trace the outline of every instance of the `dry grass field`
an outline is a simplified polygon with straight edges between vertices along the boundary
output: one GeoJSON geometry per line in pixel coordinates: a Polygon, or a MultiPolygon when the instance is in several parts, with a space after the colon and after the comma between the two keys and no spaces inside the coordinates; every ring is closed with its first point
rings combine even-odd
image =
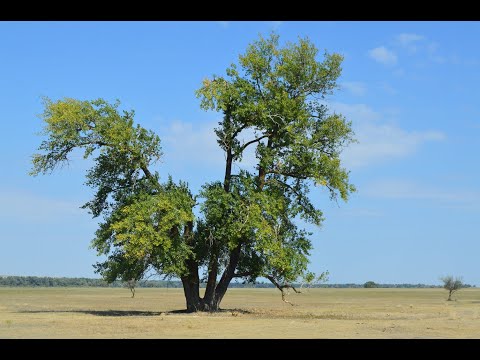
{"type": "Polygon", "coordinates": [[[300,295],[292,294],[288,298],[297,305],[291,306],[282,301],[277,289],[230,289],[222,303],[224,311],[212,314],[188,314],[177,311],[185,308],[182,289],[138,289],[135,298],[131,298],[128,289],[107,288],[0,288],[0,338],[480,338],[480,289],[463,289],[454,296],[458,301],[446,302],[447,291],[440,289],[309,289],[300,295]]]}

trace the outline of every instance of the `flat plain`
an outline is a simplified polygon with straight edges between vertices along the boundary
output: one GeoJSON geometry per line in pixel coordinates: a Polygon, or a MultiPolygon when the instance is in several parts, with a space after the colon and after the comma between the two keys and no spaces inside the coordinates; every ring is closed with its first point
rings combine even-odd
{"type": "Polygon", "coordinates": [[[223,311],[216,313],[185,313],[181,311],[185,306],[182,289],[166,288],[138,288],[135,298],[131,298],[129,290],[120,288],[0,288],[0,338],[480,338],[480,289],[464,289],[454,295],[455,301],[446,302],[447,292],[442,289],[332,289],[328,288],[306,289],[300,294],[292,294],[287,297],[295,306],[282,302],[280,292],[275,289],[229,289],[222,303],[223,311]]]}

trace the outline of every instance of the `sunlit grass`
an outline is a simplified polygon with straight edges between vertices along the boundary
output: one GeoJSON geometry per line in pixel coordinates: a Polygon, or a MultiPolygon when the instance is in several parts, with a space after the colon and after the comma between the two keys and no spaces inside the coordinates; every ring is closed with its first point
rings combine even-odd
{"type": "Polygon", "coordinates": [[[200,313],[188,314],[181,311],[185,306],[182,289],[138,289],[133,299],[128,289],[114,288],[0,288],[0,338],[480,338],[480,289],[465,289],[456,294],[456,301],[446,302],[447,292],[442,289],[309,289],[300,294],[291,294],[288,298],[295,306],[283,303],[277,289],[229,289],[222,305],[223,311],[216,313],[200,313]]]}

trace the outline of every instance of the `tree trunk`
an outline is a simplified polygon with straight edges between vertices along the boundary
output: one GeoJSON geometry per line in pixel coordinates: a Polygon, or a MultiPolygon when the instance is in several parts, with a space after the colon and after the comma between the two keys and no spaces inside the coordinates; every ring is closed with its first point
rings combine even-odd
{"type": "MultiPolygon", "coordinates": [[[[199,288],[198,265],[194,260],[190,259],[187,262],[189,274],[182,279],[188,312],[205,311],[216,311],[220,310],[219,306],[223,298],[234,275],[240,256],[241,248],[241,244],[231,251],[229,262],[220,279],[217,285],[218,267],[218,257],[219,251],[217,243],[213,243],[211,249],[206,288],[204,298],[200,298],[199,293],[199,288]]],[[[230,193],[231,176],[233,160],[233,155],[231,145],[233,139],[230,138],[226,151],[226,162],[223,188],[226,193],[230,193]]],[[[228,108],[225,115],[226,121],[230,121],[230,117],[228,108]]],[[[189,234],[193,228],[193,224],[189,228],[189,234]]]]}
{"type": "Polygon", "coordinates": [[[206,287],[205,294],[203,300],[204,304],[211,304],[215,295],[215,291],[218,272],[218,264],[217,259],[218,253],[214,244],[209,265],[209,272],[206,287]]]}
{"type": "Polygon", "coordinates": [[[191,276],[186,276],[181,278],[184,290],[184,293],[186,301],[187,312],[194,312],[202,310],[202,302],[199,295],[199,284],[192,281],[191,276]]]}
{"type": "Polygon", "coordinates": [[[214,312],[220,310],[220,304],[227,290],[230,283],[234,276],[236,267],[237,267],[241,251],[241,243],[236,248],[231,251],[229,263],[223,273],[216,287],[214,283],[207,286],[206,293],[203,299],[199,296],[199,285],[198,268],[192,266],[194,265],[192,260],[190,260],[189,269],[190,273],[182,278],[181,276],[186,301],[187,311],[190,312],[205,311],[214,312]]]}
{"type": "Polygon", "coordinates": [[[236,248],[231,251],[229,263],[224,271],[220,280],[215,289],[215,295],[209,305],[211,311],[217,311],[220,309],[219,306],[227,290],[230,283],[234,276],[236,267],[237,267],[240,258],[241,248],[241,244],[238,244],[236,248]]]}
{"type": "Polygon", "coordinates": [[[452,293],[451,289],[450,291],[449,289],[449,295],[447,301],[452,301],[451,297],[452,293]]]}

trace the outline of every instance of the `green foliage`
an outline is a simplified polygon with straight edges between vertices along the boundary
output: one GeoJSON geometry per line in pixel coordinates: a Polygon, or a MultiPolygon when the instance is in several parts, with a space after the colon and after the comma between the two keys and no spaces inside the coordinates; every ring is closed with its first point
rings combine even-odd
{"type": "Polygon", "coordinates": [[[241,159],[245,148],[253,144],[257,145],[256,153],[259,165],[268,169],[274,179],[276,174],[280,177],[291,177],[301,180],[308,179],[318,185],[328,187],[334,199],[338,194],[345,200],[354,188],[348,181],[348,172],[340,166],[339,156],[341,149],[353,140],[353,133],[349,122],[341,114],[328,114],[328,107],[322,100],[336,88],[336,81],[341,71],[340,64],[343,58],[339,55],[325,53],[323,63],[316,60],[317,51],[308,39],[300,39],[298,44],[288,44],[283,48],[278,47],[278,36],[273,35],[268,39],[261,38],[249,46],[245,54],[239,57],[241,72],[234,63],[227,70],[227,78],[213,76],[213,80],[205,79],[202,86],[197,92],[202,108],[222,111],[225,116],[216,132],[219,143],[224,150],[231,148],[234,159],[241,159]],[[258,135],[252,142],[239,143],[238,134],[245,129],[253,129],[258,135]]]}
{"type": "MultiPolygon", "coordinates": [[[[249,46],[238,62],[227,69],[225,77],[217,76],[205,80],[197,93],[202,108],[222,112],[223,119],[215,130],[219,146],[226,154],[225,179],[205,184],[198,195],[200,215],[195,218],[193,209],[197,204],[186,183],[160,182],[159,174],[149,170],[162,155],[159,137],[134,123],[134,111],[119,111],[119,101],[111,105],[104,100],[84,101],[65,99],[56,102],[46,99],[43,116],[45,140],[40,145],[41,153],[33,156],[32,174],[49,173],[66,162],[73,149],[83,149],[85,158],[93,158],[94,166],[88,171],[86,184],[95,190],[94,198],[83,206],[95,217],[104,217],[91,244],[98,254],[107,256],[107,260],[96,265],[97,271],[109,282],[119,279],[125,281],[141,279],[151,269],[161,274],[178,277],[187,283],[198,286],[198,269],[203,269],[214,286],[221,271],[224,290],[233,278],[240,277],[251,283],[259,277],[268,277],[279,289],[303,277],[310,283],[316,278],[306,270],[312,245],[308,233],[298,227],[299,220],[321,226],[324,214],[308,199],[312,186],[324,187],[332,199],[346,200],[355,189],[348,179],[349,172],[341,166],[340,153],[353,139],[351,124],[340,114],[330,113],[325,100],[337,86],[336,82],[341,72],[342,56],[324,52],[322,61],[317,60],[318,50],[307,38],[280,47],[278,36],[274,34],[267,38],[262,37],[249,46]],[[254,145],[257,163],[255,171],[232,172],[232,165],[243,158],[245,150],[254,145]],[[240,140],[247,132],[255,134],[250,140],[240,140]]],[[[215,295],[222,300],[221,288],[216,288],[215,295]]]]}
{"type": "Polygon", "coordinates": [[[379,285],[372,281],[368,281],[362,286],[365,288],[378,288],[379,286],[379,285]]]}
{"type": "Polygon", "coordinates": [[[325,53],[323,62],[316,61],[317,50],[308,39],[300,39],[298,43],[279,47],[278,36],[274,35],[267,39],[261,38],[248,47],[247,52],[239,57],[239,65],[233,64],[227,69],[226,77],[215,76],[211,79],[205,79],[202,86],[197,92],[202,108],[220,111],[225,115],[216,132],[219,144],[226,153],[231,153],[232,161],[240,161],[247,147],[256,145],[257,174],[241,171],[230,179],[231,191],[223,195],[220,182],[214,185],[214,189],[201,193],[207,204],[206,228],[216,229],[212,236],[216,239],[227,239],[228,248],[233,248],[239,241],[245,244],[238,269],[240,273],[249,273],[249,280],[253,281],[258,276],[270,274],[281,283],[290,282],[301,276],[307,270],[308,256],[312,246],[307,233],[298,229],[295,220],[299,218],[319,226],[323,219],[321,211],[310,202],[308,195],[311,185],[327,187],[332,199],[339,197],[346,201],[354,188],[348,181],[348,172],[341,167],[339,155],[343,147],[353,140],[353,133],[349,122],[340,114],[329,114],[327,106],[322,100],[336,88],[336,81],[341,71],[340,64],[342,59],[341,55],[325,53]],[[253,131],[255,137],[248,141],[241,142],[238,135],[247,129],[253,131]],[[214,207],[212,198],[224,205],[214,207]],[[221,224],[221,228],[217,230],[216,224],[221,224]]]}

